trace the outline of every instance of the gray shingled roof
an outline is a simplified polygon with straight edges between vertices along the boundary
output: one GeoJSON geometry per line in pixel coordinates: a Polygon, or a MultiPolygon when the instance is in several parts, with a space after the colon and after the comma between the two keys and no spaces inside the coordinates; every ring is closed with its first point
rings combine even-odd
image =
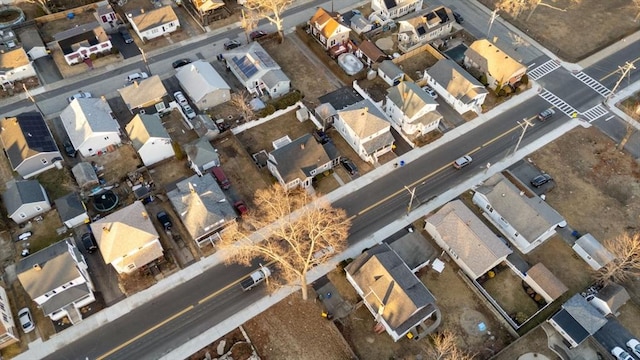
{"type": "Polygon", "coordinates": [[[198,60],[190,64],[179,68],[175,76],[186,93],[196,102],[198,102],[208,94],[221,89],[231,89],[222,77],[213,67],[209,62],[198,60]]]}
{"type": "Polygon", "coordinates": [[[581,294],[576,294],[561,306],[565,310],[591,335],[598,331],[603,326],[606,324],[607,320],[595,307],[591,306],[581,294]]]}
{"type": "Polygon", "coordinates": [[[116,120],[113,118],[111,108],[105,99],[99,98],[83,98],[76,99],[61,112],[60,118],[67,133],[75,149],[80,148],[84,141],[98,133],[104,133],[119,132],[120,128],[116,120]]]}
{"type": "Polygon", "coordinates": [[[318,143],[310,134],[306,134],[288,144],[270,152],[270,155],[274,158],[276,166],[280,175],[286,184],[296,179],[303,180],[311,176],[310,171],[315,169],[319,166],[326,164],[334,158],[331,154],[327,152],[327,148],[318,143]]]}
{"type": "Polygon", "coordinates": [[[454,97],[464,103],[467,103],[474,99],[478,94],[484,94],[488,92],[481,83],[468,73],[461,67],[452,60],[448,59],[440,59],[437,63],[427,70],[427,73],[441,86],[454,97]]]}
{"type": "Polygon", "coordinates": [[[183,146],[184,150],[188,157],[191,162],[197,166],[201,171],[204,165],[215,161],[217,165],[220,164],[219,156],[207,138],[200,138],[183,146]]]}
{"type": "Polygon", "coordinates": [[[78,194],[74,192],[72,192],[54,201],[59,215],[63,222],[74,218],[86,212],[84,205],[78,194]]]}
{"type": "Polygon", "coordinates": [[[270,89],[274,87],[279,83],[282,82],[286,82],[290,81],[289,79],[283,71],[279,69],[275,69],[277,70],[271,70],[266,73],[262,78],[262,80],[267,86],[270,89]]]}
{"type": "Polygon", "coordinates": [[[615,256],[594,237],[588,233],[578,239],[575,244],[579,246],[594,260],[599,264],[603,266],[615,259],[615,256]]]}
{"type": "Polygon", "coordinates": [[[527,276],[528,276],[537,284],[554,300],[558,298],[569,289],[550,271],[541,263],[537,263],[526,272],[527,276]]]}
{"type": "MultiPolygon", "coordinates": [[[[366,99],[346,107],[345,109],[338,111],[338,115],[344,122],[356,135],[360,139],[366,139],[386,128],[390,128],[390,124],[385,117],[369,99],[366,99]]],[[[386,146],[393,144],[394,139],[390,131],[386,132],[371,139],[362,142],[362,146],[368,154],[372,154],[377,150],[386,146]]]]}
{"type": "Polygon", "coordinates": [[[48,201],[43,188],[37,180],[12,180],[6,183],[6,190],[3,194],[2,199],[7,209],[8,214],[12,214],[22,206],[25,204],[48,201]]]}
{"type": "Polygon", "coordinates": [[[437,105],[437,102],[421,88],[413,82],[409,82],[405,81],[398,84],[398,85],[391,87],[387,90],[388,94],[388,99],[400,109],[407,117],[412,118],[426,106],[431,105],[437,105]]]}
{"type": "Polygon", "coordinates": [[[137,114],[126,126],[126,130],[132,142],[133,147],[138,150],[151,138],[159,138],[170,139],[170,136],[162,124],[162,121],[157,114],[150,115],[146,114],[137,114]]]}
{"type": "Polygon", "coordinates": [[[596,297],[604,301],[608,306],[612,313],[616,313],[618,309],[626,303],[630,298],[629,294],[624,287],[616,283],[610,283],[602,288],[596,295],[596,297]]]}
{"type": "Polygon", "coordinates": [[[386,76],[393,79],[397,76],[404,74],[404,71],[397,66],[393,61],[389,60],[383,60],[379,65],[378,69],[382,71],[386,76]]]}
{"type": "Polygon", "coordinates": [[[123,88],[117,89],[122,99],[130,110],[136,109],[141,107],[150,106],[151,103],[158,102],[165,96],[167,96],[167,91],[158,75],[154,75],[140,81],[136,81],[132,84],[123,88]]]}

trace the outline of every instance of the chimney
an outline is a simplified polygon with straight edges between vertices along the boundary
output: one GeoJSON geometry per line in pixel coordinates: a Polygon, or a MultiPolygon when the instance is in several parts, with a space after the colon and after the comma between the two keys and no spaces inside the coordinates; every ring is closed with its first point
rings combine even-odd
{"type": "Polygon", "coordinates": [[[141,214],[144,219],[147,219],[148,217],[148,213],[147,215],[146,211],[142,211],[141,214]]]}
{"type": "Polygon", "coordinates": [[[102,228],[103,232],[108,233],[110,231],[108,227],[105,226],[102,228]]]}
{"type": "Polygon", "coordinates": [[[301,143],[300,146],[301,150],[304,150],[305,146],[304,143],[301,143]]]}
{"type": "Polygon", "coordinates": [[[41,271],[42,269],[39,264],[38,265],[37,263],[33,265],[33,269],[37,271],[41,271]]]}
{"type": "Polygon", "coordinates": [[[143,8],[141,8],[140,11],[141,14],[144,14],[145,12],[143,8]]]}

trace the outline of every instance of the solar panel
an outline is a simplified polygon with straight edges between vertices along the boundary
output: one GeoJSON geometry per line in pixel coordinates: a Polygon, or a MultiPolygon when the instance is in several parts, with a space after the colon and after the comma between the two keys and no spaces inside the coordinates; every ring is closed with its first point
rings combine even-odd
{"type": "Polygon", "coordinates": [[[278,67],[278,65],[266,52],[257,50],[259,51],[255,51],[255,54],[258,58],[265,66],[269,68],[278,67]]]}
{"type": "Polygon", "coordinates": [[[239,69],[244,75],[247,79],[254,75],[254,74],[258,72],[258,70],[248,57],[246,56],[239,58],[235,56],[231,59],[239,69]]]}
{"type": "Polygon", "coordinates": [[[28,145],[32,149],[43,152],[57,151],[57,147],[42,116],[37,113],[24,113],[17,116],[16,117],[28,145]]]}

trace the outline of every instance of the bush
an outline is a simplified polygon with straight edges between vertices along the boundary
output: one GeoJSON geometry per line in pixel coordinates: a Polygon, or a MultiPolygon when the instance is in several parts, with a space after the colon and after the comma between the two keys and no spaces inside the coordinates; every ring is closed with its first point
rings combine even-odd
{"type": "Polygon", "coordinates": [[[98,56],[97,55],[96,53],[92,53],[91,55],[90,53],[90,59],[92,60],[96,60],[98,56]]]}
{"type": "Polygon", "coordinates": [[[260,110],[259,114],[258,114],[260,118],[265,117],[272,114],[276,111],[276,108],[271,104],[267,104],[265,108],[261,110],[260,110]]]}
{"type": "Polygon", "coordinates": [[[281,110],[286,108],[295,104],[302,99],[302,94],[298,91],[293,91],[273,101],[272,104],[275,108],[277,110],[281,110]]]}
{"type": "Polygon", "coordinates": [[[528,75],[526,74],[524,74],[521,79],[522,80],[520,80],[522,84],[527,85],[528,85],[529,81],[528,75]]]}
{"type": "Polygon", "coordinates": [[[488,85],[487,78],[485,74],[481,74],[478,80],[479,80],[479,82],[483,84],[485,86],[487,86],[488,85]]]}

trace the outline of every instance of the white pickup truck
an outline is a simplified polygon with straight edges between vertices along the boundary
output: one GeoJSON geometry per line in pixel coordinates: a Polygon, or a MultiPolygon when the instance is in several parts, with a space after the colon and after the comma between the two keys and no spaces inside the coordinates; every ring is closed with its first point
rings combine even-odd
{"type": "Polygon", "coordinates": [[[270,269],[266,267],[261,265],[259,269],[252,273],[245,279],[241,281],[241,286],[244,291],[248,291],[262,282],[271,275],[270,269]]]}

